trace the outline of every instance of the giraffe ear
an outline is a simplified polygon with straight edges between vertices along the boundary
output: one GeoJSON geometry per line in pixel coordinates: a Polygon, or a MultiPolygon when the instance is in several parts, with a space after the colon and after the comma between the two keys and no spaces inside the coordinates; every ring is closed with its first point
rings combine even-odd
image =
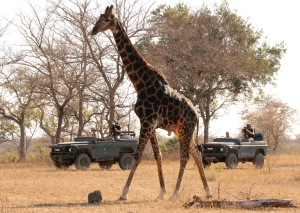
{"type": "Polygon", "coordinates": [[[107,15],[109,10],[109,6],[107,6],[107,7],[104,14],[105,14],[106,17],[107,15]]]}

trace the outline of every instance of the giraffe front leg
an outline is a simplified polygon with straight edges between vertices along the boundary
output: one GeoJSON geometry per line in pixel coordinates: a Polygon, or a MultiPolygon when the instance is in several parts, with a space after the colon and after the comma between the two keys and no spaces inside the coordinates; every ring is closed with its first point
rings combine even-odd
{"type": "Polygon", "coordinates": [[[180,150],[180,168],[176,185],[173,195],[172,194],[171,199],[177,199],[179,195],[179,191],[182,179],[183,174],[187,163],[189,158],[189,149],[188,138],[184,138],[184,136],[182,140],[182,138],[179,138],[180,150]]]}
{"type": "Polygon", "coordinates": [[[158,171],[158,173],[160,185],[161,190],[159,195],[158,198],[159,199],[163,199],[166,192],[164,179],[162,169],[162,159],[161,155],[157,141],[157,139],[154,131],[151,136],[150,138],[151,144],[153,151],[155,160],[156,160],[158,171]]]}
{"type": "Polygon", "coordinates": [[[179,195],[179,191],[182,179],[182,178],[186,165],[187,162],[189,157],[187,156],[182,157],[181,155],[180,160],[180,169],[179,174],[177,180],[176,186],[174,191],[171,197],[172,201],[173,200],[177,199],[179,195]]]}
{"type": "Polygon", "coordinates": [[[197,165],[200,176],[202,180],[203,185],[206,192],[206,199],[211,198],[212,196],[211,191],[209,186],[204,172],[204,168],[202,162],[202,158],[201,153],[196,146],[197,145],[193,142],[192,141],[190,148],[190,152],[192,155],[197,165]]]}
{"type": "Polygon", "coordinates": [[[128,195],[129,189],[133,176],[138,165],[137,166],[136,162],[134,162],[128,178],[126,183],[124,187],[121,195],[118,200],[119,201],[127,200],[128,199],[128,195]]]}
{"type": "Polygon", "coordinates": [[[134,159],[132,168],[129,175],[126,183],[124,187],[121,195],[118,200],[120,201],[129,199],[128,198],[128,194],[130,185],[137,167],[141,161],[143,151],[149,138],[146,134],[143,134],[142,128],[141,130],[137,149],[136,153],[134,155],[134,159]]]}

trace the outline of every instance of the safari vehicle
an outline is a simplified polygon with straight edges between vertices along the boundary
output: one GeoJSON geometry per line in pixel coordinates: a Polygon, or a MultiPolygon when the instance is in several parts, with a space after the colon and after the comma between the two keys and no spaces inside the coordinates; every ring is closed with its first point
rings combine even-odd
{"type": "Polygon", "coordinates": [[[105,169],[110,169],[114,163],[118,163],[121,169],[126,170],[131,169],[132,165],[133,155],[137,148],[138,142],[135,138],[135,133],[131,131],[123,132],[118,139],[114,139],[114,137],[110,136],[106,138],[102,139],[94,137],[79,137],[75,138],[74,142],[64,142],[49,146],[51,150],[50,154],[51,158],[54,162],[55,167],[66,170],[70,165],[75,164],[76,169],[85,170],[89,169],[91,162],[95,162],[99,164],[100,168],[105,169]]]}
{"type": "Polygon", "coordinates": [[[260,133],[255,134],[254,138],[241,139],[233,138],[216,138],[211,142],[199,145],[198,148],[202,153],[202,159],[204,167],[209,167],[213,163],[225,162],[227,168],[232,169],[236,168],[239,162],[245,163],[246,162],[252,162],[254,166],[261,169],[264,165],[264,159],[267,154],[267,148],[268,150],[267,144],[263,139],[263,135],[260,133]]]}

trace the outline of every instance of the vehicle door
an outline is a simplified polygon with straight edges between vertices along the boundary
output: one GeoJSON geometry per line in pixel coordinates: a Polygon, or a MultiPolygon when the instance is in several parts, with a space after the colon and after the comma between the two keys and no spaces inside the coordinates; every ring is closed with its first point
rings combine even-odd
{"type": "Polygon", "coordinates": [[[248,158],[252,156],[251,151],[252,149],[250,144],[248,145],[240,145],[240,149],[239,158],[248,158]]]}
{"type": "Polygon", "coordinates": [[[112,158],[112,152],[113,148],[112,145],[112,141],[102,141],[98,142],[92,146],[91,151],[92,152],[94,157],[97,158],[112,158]]]}

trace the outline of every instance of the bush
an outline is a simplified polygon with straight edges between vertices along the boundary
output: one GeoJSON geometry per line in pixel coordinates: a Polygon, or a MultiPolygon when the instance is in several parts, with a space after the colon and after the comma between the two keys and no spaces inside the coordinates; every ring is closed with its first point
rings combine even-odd
{"type": "Polygon", "coordinates": [[[162,154],[171,153],[178,153],[180,148],[179,147],[178,137],[177,136],[173,136],[173,137],[167,140],[164,144],[160,144],[160,149],[162,154]]]}
{"type": "MultiPolygon", "coordinates": [[[[41,143],[36,143],[27,155],[26,157],[26,161],[28,162],[41,163],[47,163],[51,162],[49,150],[44,147],[43,147],[41,143]]],[[[19,161],[19,155],[17,151],[12,151],[8,152],[5,152],[5,155],[1,156],[1,162],[6,163],[15,163],[19,161]]]]}
{"type": "Polygon", "coordinates": [[[19,158],[19,156],[18,152],[14,151],[12,152],[5,152],[4,160],[3,158],[2,161],[5,162],[10,162],[8,163],[13,162],[17,162],[19,158]]]}
{"type": "Polygon", "coordinates": [[[26,159],[31,162],[36,163],[34,164],[41,163],[47,163],[51,162],[49,155],[50,156],[49,150],[44,147],[43,147],[41,143],[36,143],[33,148],[30,152],[26,159]]]}

